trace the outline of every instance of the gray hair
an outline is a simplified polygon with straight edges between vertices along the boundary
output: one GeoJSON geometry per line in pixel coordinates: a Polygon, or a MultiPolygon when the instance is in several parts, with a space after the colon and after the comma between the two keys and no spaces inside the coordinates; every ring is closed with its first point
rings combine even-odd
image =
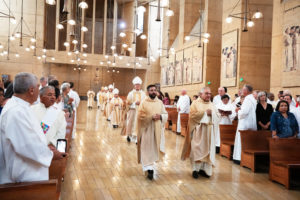
{"type": "Polygon", "coordinates": [[[27,92],[31,87],[37,87],[37,80],[38,80],[36,76],[30,73],[25,72],[21,72],[16,75],[14,80],[13,83],[13,89],[14,93],[19,94],[23,94],[27,92]]]}
{"type": "Polygon", "coordinates": [[[41,77],[40,80],[40,82],[45,81],[47,81],[47,78],[45,77],[41,77]]]}
{"type": "Polygon", "coordinates": [[[70,84],[68,83],[63,83],[61,86],[61,90],[64,91],[68,88],[70,88],[70,84]]]}
{"type": "Polygon", "coordinates": [[[56,89],[52,86],[46,86],[40,89],[40,96],[44,96],[48,90],[54,90],[56,89]]]}
{"type": "Polygon", "coordinates": [[[266,92],[262,91],[258,93],[257,98],[258,104],[260,101],[260,97],[262,96],[266,96],[267,98],[267,96],[266,92]]]}
{"type": "Polygon", "coordinates": [[[247,84],[245,84],[244,87],[246,87],[249,92],[252,92],[253,91],[253,87],[251,85],[247,84]]]}
{"type": "Polygon", "coordinates": [[[204,93],[205,90],[209,89],[210,91],[210,88],[208,87],[203,87],[202,89],[201,87],[200,94],[204,93]]]}

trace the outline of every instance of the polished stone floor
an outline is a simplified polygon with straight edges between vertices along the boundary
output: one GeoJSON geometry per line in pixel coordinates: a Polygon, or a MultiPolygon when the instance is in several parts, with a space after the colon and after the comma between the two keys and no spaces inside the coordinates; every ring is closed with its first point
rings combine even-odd
{"type": "Polygon", "coordinates": [[[256,200],[267,199],[276,199],[281,200],[296,199],[300,199],[300,190],[287,190],[282,185],[269,181],[267,173],[252,173],[249,169],[243,168],[218,155],[216,157],[216,163],[213,176],[209,179],[202,177],[196,180],[191,177],[191,167],[189,161],[181,161],[180,156],[184,138],[175,134],[170,131],[166,131],[165,135],[166,139],[166,154],[161,162],[156,164],[156,170],[154,180],[148,181],[142,171],[141,165],[137,164],[136,145],[133,143],[127,143],[126,138],[120,135],[120,128],[114,130],[97,109],[87,110],[86,105],[86,101],[82,101],[78,110],[77,129],[77,133],[76,137],[73,141],[64,182],[62,186],[62,194],[61,199],[79,200],[84,199],[152,199],[220,199],[224,200],[229,199],[252,199],[256,200]]]}

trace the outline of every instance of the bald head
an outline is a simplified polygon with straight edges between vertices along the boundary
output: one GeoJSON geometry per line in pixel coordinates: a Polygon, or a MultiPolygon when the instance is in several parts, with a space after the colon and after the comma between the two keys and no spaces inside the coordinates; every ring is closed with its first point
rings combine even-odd
{"type": "Polygon", "coordinates": [[[220,87],[219,89],[218,87],[218,93],[220,96],[224,96],[225,95],[225,91],[224,87],[220,87]]]}
{"type": "Polygon", "coordinates": [[[181,95],[186,95],[187,93],[186,89],[182,89],[181,91],[181,95]]]}

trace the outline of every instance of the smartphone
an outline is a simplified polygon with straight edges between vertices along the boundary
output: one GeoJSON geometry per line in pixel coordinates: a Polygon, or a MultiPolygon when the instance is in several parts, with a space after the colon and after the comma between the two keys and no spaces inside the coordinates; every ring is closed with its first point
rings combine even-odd
{"type": "Polygon", "coordinates": [[[67,140],[65,139],[58,139],[57,142],[56,148],[59,152],[66,153],[67,149],[67,140]]]}

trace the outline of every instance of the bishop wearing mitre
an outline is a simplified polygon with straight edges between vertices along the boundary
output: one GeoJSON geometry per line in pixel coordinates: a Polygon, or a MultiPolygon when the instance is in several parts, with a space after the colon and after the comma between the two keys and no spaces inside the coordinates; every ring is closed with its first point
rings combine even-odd
{"type": "Polygon", "coordinates": [[[129,142],[132,140],[136,142],[137,135],[136,132],[137,115],[137,111],[141,102],[145,99],[146,95],[144,91],[141,90],[141,86],[142,82],[141,78],[137,76],[137,77],[134,78],[132,82],[134,86],[134,90],[130,91],[127,97],[127,104],[129,107],[129,109],[127,113],[127,120],[126,127],[127,141],[129,142]]]}
{"type": "Polygon", "coordinates": [[[111,123],[113,126],[113,128],[118,128],[120,126],[122,117],[122,112],[123,102],[121,98],[119,96],[119,91],[116,87],[113,91],[114,96],[110,102],[110,104],[111,108],[110,108],[112,112],[111,113],[111,123]]]}
{"type": "Polygon", "coordinates": [[[154,166],[155,162],[159,161],[160,152],[164,153],[164,132],[162,131],[165,123],[167,121],[168,115],[162,102],[156,96],[157,93],[155,85],[149,85],[147,88],[148,95],[145,99],[140,105],[138,109],[137,124],[137,131],[138,137],[137,141],[138,153],[138,163],[141,163],[144,172],[147,171],[147,175],[148,179],[152,180],[154,173],[154,166]]]}
{"type": "Polygon", "coordinates": [[[87,96],[88,100],[87,105],[89,109],[92,109],[93,105],[94,98],[95,96],[95,92],[91,90],[90,90],[87,92],[87,96]]]}
{"type": "Polygon", "coordinates": [[[98,109],[101,109],[103,102],[103,95],[102,95],[104,91],[104,87],[101,87],[101,89],[97,94],[97,105],[98,109]]]}
{"type": "Polygon", "coordinates": [[[213,130],[213,121],[212,117],[215,111],[213,103],[210,101],[211,95],[211,91],[209,87],[203,87],[200,92],[200,98],[194,100],[191,106],[189,117],[189,123],[188,132],[186,136],[181,158],[184,160],[187,158],[191,159],[192,168],[193,168],[192,176],[196,179],[201,175],[208,178],[212,175],[212,168],[215,162],[215,138],[213,130]]]}

